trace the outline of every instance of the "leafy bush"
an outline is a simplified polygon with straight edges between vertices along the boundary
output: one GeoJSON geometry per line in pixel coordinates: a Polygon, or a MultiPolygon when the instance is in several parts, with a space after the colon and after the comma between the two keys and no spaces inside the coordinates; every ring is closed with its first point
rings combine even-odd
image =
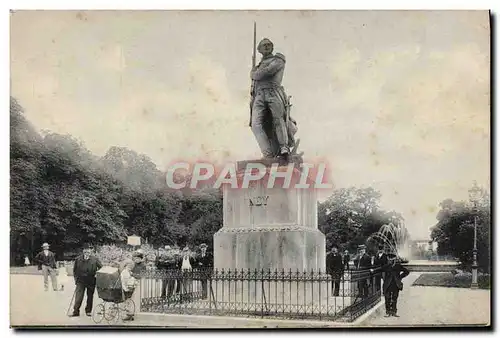
{"type": "Polygon", "coordinates": [[[126,259],[132,259],[132,251],[113,245],[105,245],[100,247],[96,250],[96,254],[99,259],[103,265],[118,266],[120,262],[124,261],[126,259]]]}

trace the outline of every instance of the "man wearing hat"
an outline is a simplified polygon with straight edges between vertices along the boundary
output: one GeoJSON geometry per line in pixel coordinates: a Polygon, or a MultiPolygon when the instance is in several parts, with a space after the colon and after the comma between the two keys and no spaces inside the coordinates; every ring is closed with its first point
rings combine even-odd
{"type": "Polygon", "coordinates": [[[163,272],[166,276],[162,279],[161,298],[170,298],[174,294],[175,280],[171,275],[167,277],[167,272],[172,273],[177,267],[177,260],[174,256],[173,248],[167,244],[164,248],[159,250],[159,253],[156,259],[156,265],[157,269],[163,272]],[[166,293],[168,289],[168,294],[166,293]]]}
{"type": "Polygon", "coordinates": [[[202,275],[201,281],[202,287],[202,295],[203,299],[206,299],[208,295],[208,278],[212,269],[213,265],[213,256],[207,250],[207,244],[203,243],[199,246],[200,248],[200,253],[197,258],[195,264],[196,269],[200,271],[199,273],[202,275]]]}
{"type": "Polygon", "coordinates": [[[38,265],[38,269],[42,271],[44,279],[44,285],[45,291],[48,291],[48,276],[50,275],[51,279],[52,287],[54,291],[58,291],[57,282],[57,269],[55,255],[53,252],[49,251],[49,247],[50,247],[48,243],[43,243],[42,248],[43,250],[35,257],[35,261],[36,261],[38,265]]]}
{"type": "Polygon", "coordinates": [[[75,302],[73,312],[69,317],[78,317],[80,314],[80,308],[83,301],[84,294],[86,291],[87,297],[85,310],[86,316],[91,316],[93,304],[93,299],[96,283],[96,273],[102,266],[102,265],[98,258],[92,255],[92,248],[90,245],[86,245],[83,250],[82,254],[76,258],[73,268],[73,274],[75,281],[76,288],[75,289],[75,302]]]}
{"type": "Polygon", "coordinates": [[[385,299],[386,317],[393,316],[398,318],[397,311],[397,303],[399,292],[403,290],[403,286],[402,279],[409,275],[409,271],[400,264],[400,260],[394,254],[390,254],[388,258],[388,263],[382,268],[385,273],[383,284],[383,291],[385,299]]]}
{"type": "MultiPolygon", "coordinates": [[[[358,245],[358,255],[354,260],[354,264],[357,270],[364,271],[369,270],[372,266],[371,262],[371,258],[366,252],[366,245],[358,245]]],[[[368,297],[369,284],[369,280],[370,276],[363,273],[358,282],[358,287],[359,295],[363,298],[368,297]]]]}
{"type": "Polygon", "coordinates": [[[344,251],[343,260],[344,268],[345,270],[349,270],[350,255],[348,250],[346,250],[344,251]]]}
{"type": "MultiPolygon", "coordinates": [[[[379,245],[377,254],[375,255],[374,260],[374,268],[382,269],[388,262],[388,258],[385,252],[384,253],[384,249],[383,245],[379,245]]],[[[383,278],[383,272],[381,273],[377,273],[375,277],[374,278],[374,282],[377,287],[380,287],[381,283],[381,278],[383,278]]]]}
{"type": "Polygon", "coordinates": [[[344,269],[343,260],[342,262],[342,257],[338,252],[338,248],[335,246],[333,246],[330,253],[329,252],[326,258],[326,270],[328,274],[332,276],[332,292],[333,296],[339,296],[340,284],[343,275],[344,269]]]}

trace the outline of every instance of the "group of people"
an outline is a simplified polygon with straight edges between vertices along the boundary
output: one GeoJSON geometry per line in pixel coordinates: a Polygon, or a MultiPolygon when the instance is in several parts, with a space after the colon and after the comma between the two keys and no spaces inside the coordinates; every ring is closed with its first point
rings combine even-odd
{"type": "Polygon", "coordinates": [[[208,272],[213,266],[213,255],[207,251],[208,246],[203,242],[199,247],[199,251],[194,255],[191,253],[189,247],[185,247],[182,251],[180,255],[175,255],[172,247],[168,245],[161,249],[156,259],[155,265],[157,270],[163,271],[165,275],[162,280],[161,293],[161,298],[170,298],[176,295],[187,296],[191,293],[192,289],[191,281],[181,273],[196,270],[206,272],[200,274],[201,287],[202,291],[202,298],[206,300],[208,293],[208,272]],[[166,274],[169,271],[170,276],[166,274]]]}
{"type": "MultiPolygon", "coordinates": [[[[175,253],[175,249],[168,245],[160,249],[154,263],[157,270],[173,272],[180,272],[176,278],[163,277],[161,294],[162,298],[170,297],[176,294],[187,294],[191,288],[189,279],[182,275],[182,271],[203,270],[209,271],[213,266],[213,255],[207,251],[208,245],[203,242],[199,247],[199,251],[194,256],[187,245],[180,254],[175,253]]],[[[85,314],[91,316],[96,285],[96,274],[103,265],[95,254],[92,246],[87,245],[75,260],[73,266],[73,276],[75,284],[74,303],[73,310],[69,317],[80,317],[80,310],[85,294],[87,295],[85,314]]],[[[34,262],[38,265],[38,269],[42,271],[45,291],[49,290],[49,276],[54,291],[64,290],[64,286],[68,281],[67,269],[64,262],[59,262],[58,268],[55,254],[49,250],[50,245],[45,242],[42,246],[42,251],[35,256],[34,262]]],[[[145,254],[139,250],[132,253],[132,258],[118,263],[122,288],[124,292],[133,292],[141,275],[146,271],[145,254]]],[[[202,293],[202,297],[206,299],[208,292],[208,274],[200,277],[202,293]]]]}
{"type": "MultiPolygon", "coordinates": [[[[370,295],[369,290],[370,286],[380,285],[383,279],[382,289],[385,298],[386,316],[397,316],[397,302],[399,293],[403,288],[402,279],[408,275],[409,271],[403,266],[396,255],[386,253],[382,246],[378,248],[378,252],[372,257],[367,253],[365,245],[359,245],[358,253],[353,260],[353,270],[363,272],[363,278],[358,278],[357,284],[359,297],[365,298],[370,295]]],[[[173,254],[174,249],[168,245],[159,250],[155,263],[155,269],[175,275],[166,274],[162,279],[161,298],[169,298],[177,294],[184,295],[189,294],[192,289],[191,281],[183,273],[195,270],[204,272],[197,276],[201,283],[202,298],[207,299],[209,272],[213,266],[213,255],[207,251],[207,245],[203,243],[199,247],[199,251],[194,256],[187,245],[180,254],[173,254]]],[[[93,304],[93,297],[96,285],[96,273],[103,265],[94,254],[92,246],[86,246],[81,255],[76,258],[73,267],[73,272],[75,288],[73,312],[70,316],[75,317],[79,315],[85,292],[87,296],[85,311],[87,316],[91,316],[93,304]]],[[[49,250],[49,243],[44,243],[41,251],[34,259],[43,275],[45,291],[48,291],[50,277],[54,291],[64,290],[64,286],[67,281],[67,272],[63,262],[58,269],[54,253],[49,250]]],[[[340,290],[340,284],[343,280],[345,271],[350,269],[350,256],[347,250],[342,255],[335,245],[327,255],[326,260],[327,273],[332,276],[332,296],[339,296],[340,290]]],[[[132,260],[127,260],[121,263],[120,274],[122,285],[124,292],[133,292],[138,279],[146,269],[144,253],[137,251],[132,254],[132,260]]]]}
{"type": "MultiPolygon", "coordinates": [[[[82,254],[75,259],[73,266],[73,275],[75,286],[73,312],[68,316],[73,317],[80,317],[80,309],[82,305],[85,294],[87,295],[86,301],[85,312],[86,316],[91,316],[93,305],[93,301],[96,284],[96,274],[102,268],[102,264],[95,254],[92,246],[88,245],[83,248],[82,254]]],[[[42,245],[42,251],[35,256],[34,260],[43,274],[45,291],[48,291],[49,282],[48,280],[50,275],[53,291],[64,291],[64,286],[68,280],[67,270],[64,262],[60,262],[59,271],[57,268],[55,254],[49,250],[50,246],[47,242],[42,245]]],[[[144,261],[144,253],[137,251],[132,254],[132,260],[126,260],[120,264],[120,276],[122,288],[124,292],[133,292],[140,276],[146,269],[144,261]]],[[[129,314],[124,320],[133,320],[133,314],[129,314]]]]}
{"type": "MultiPolygon", "coordinates": [[[[366,245],[360,245],[358,248],[358,253],[353,260],[353,266],[356,271],[361,271],[357,279],[358,295],[362,298],[368,298],[370,286],[380,286],[383,279],[382,289],[385,299],[386,317],[392,316],[397,317],[397,302],[399,293],[403,288],[402,280],[410,273],[401,263],[400,259],[394,254],[389,254],[385,252],[383,246],[379,246],[377,253],[371,257],[366,251],[366,245]]],[[[339,296],[340,286],[340,282],[343,280],[344,272],[349,269],[349,264],[350,258],[347,251],[343,256],[338,252],[338,248],[334,246],[328,254],[326,260],[327,273],[332,276],[332,296],[339,296]]],[[[379,290],[377,287],[372,290],[379,290]]]]}

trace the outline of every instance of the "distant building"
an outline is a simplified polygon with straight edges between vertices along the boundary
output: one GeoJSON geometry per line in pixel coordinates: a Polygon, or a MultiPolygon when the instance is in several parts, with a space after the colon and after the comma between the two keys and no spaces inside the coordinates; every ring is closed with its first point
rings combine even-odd
{"type": "Polygon", "coordinates": [[[411,240],[411,241],[410,245],[414,248],[422,249],[426,251],[430,250],[435,251],[437,250],[437,243],[429,239],[424,239],[420,240],[411,240]]]}

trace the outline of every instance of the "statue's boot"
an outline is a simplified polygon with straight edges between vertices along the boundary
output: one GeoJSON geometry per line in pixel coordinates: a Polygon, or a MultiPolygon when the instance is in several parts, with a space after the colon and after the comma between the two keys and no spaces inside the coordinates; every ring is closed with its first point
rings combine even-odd
{"type": "Polygon", "coordinates": [[[288,163],[290,159],[290,152],[288,148],[286,147],[281,147],[280,154],[279,152],[278,158],[284,162],[288,163]]]}

